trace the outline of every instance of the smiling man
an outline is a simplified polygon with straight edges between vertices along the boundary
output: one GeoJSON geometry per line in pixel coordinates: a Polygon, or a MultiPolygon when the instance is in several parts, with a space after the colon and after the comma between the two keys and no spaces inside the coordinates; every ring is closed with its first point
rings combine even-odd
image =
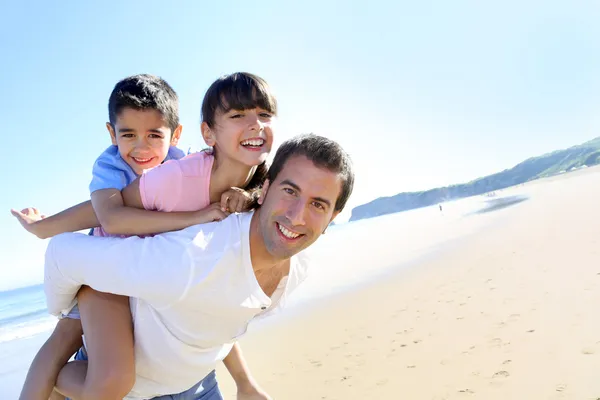
{"type": "Polygon", "coordinates": [[[232,351],[252,320],[279,307],[307,276],[307,259],[301,252],[317,240],[331,222],[343,209],[353,189],[354,175],[350,158],[336,142],[311,134],[296,137],[283,143],[276,153],[256,211],[232,215],[220,222],[197,225],[186,229],[145,238],[133,237],[125,239],[93,237],[75,233],[67,233],[54,237],[48,245],[45,269],[45,286],[49,311],[57,316],[68,310],[82,284],[103,292],[129,296],[134,323],[136,366],[136,382],[128,398],[145,399],[193,390],[199,394],[191,399],[221,399],[214,375],[215,366],[232,351]],[[206,377],[201,384],[197,392],[194,387],[199,377],[206,377]]]}

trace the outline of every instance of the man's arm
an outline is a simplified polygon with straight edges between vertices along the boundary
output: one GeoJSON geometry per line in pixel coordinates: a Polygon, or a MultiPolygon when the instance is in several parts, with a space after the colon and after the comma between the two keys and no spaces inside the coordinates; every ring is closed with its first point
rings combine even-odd
{"type": "Polygon", "coordinates": [[[228,355],[224,358],[223,363],[236,383],[238,392],[238,400],[248,399],[249,400],[262,400],[260,399],[269,400],[272,398],[259,387],[252,376],[243,356],[239,344],[236,342],[228,355]]]}
{"type": "Polygon", "coordinates": [[[51,238],[46,251],[45,274],[45,289],[48,307],[51,314],[58,315],[69,308],[79,289],[83,284],[99,291],[140,298],[157,305],[167,305],[181,298],[188,283],[193,265],[189,253],[189,246],[193,245],[193,232],[163,235],[143,239],[135,237],[125,239],[96,237],[75,233],[65,233],[51,238]]]}
{"type": "Polygon", "coordinates": [[[10,211],[18,220],[25,229],[39,238],[44,239],[66,232],[73,232],[85,229],[93,228],[99,226],[94,210],[90,201],[88,200],[48,217],[41,215],[35,208],[31,208],[20,211],[14,210],[10,211]]]}

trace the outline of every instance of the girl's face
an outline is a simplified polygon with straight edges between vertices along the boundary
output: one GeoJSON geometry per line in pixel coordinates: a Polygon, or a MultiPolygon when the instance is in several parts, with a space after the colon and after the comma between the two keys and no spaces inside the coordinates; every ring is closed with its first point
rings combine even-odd
{"type": "Polygon", "coordinates": [[[271,113],[258,107],[253,109],[239,110],[232,109],[228,111],[217,110],[215,114],[215,123],[211,129],[206,122],[202,122],[202,134],[207,145],[215,147],[217,156],[222,160],[228,159],[250,167],[259,165],[266,160],[273,144],[273,124],[276,117],[271,113]]]}

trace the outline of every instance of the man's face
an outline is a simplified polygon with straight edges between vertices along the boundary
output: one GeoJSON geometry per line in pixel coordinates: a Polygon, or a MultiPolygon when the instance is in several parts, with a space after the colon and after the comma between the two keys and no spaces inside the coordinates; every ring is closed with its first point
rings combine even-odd
{"type": "Polygon", "coordinates": [[[259,234],[262,238],[267,252],[276,261],[286,259],[298,253],[315,242],[338,213],[334,210],[336,201],[341,191],[342,183],[339,174],[316,166],[310,160],[303,156],[292,156],[287,161],[274,181],[265,183],[259,211],[259,234]]]}

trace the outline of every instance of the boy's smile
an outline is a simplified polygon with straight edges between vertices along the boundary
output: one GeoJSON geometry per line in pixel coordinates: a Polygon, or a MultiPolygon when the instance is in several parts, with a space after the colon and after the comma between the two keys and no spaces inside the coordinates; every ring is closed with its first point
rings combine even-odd
{"type": "Polygon", "coordinates": [[[117,117],[114,127],[107,123],[107,127],[111,136],[112,143],[118,147],[120,156],[139,176],[144,170],[153,168],[161,164],[167,156],[170,146],[176,145],[181,131],[180,127],[172,133],[161,113],[155,109],[141,110],[130,108],[124,108],[117,117]]]}

